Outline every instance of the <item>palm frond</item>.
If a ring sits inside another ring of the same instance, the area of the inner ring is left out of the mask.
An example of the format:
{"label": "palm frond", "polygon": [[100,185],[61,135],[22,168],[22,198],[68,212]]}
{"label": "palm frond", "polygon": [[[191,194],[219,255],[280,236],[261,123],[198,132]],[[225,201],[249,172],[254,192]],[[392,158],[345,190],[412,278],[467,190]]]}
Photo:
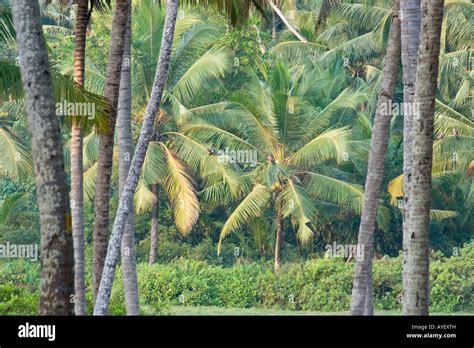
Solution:
{"label": "palm frond", "polygon": [[253,189],[233,211],[225,223],[221,231],[218,246],[218,254],[220,254],[222,246],[223,239],[232,232],[242,227],[253,219],[261,216],[263,210],[268,203],[271,196],[271,193],[268,188],[261,184],[257,184]]}

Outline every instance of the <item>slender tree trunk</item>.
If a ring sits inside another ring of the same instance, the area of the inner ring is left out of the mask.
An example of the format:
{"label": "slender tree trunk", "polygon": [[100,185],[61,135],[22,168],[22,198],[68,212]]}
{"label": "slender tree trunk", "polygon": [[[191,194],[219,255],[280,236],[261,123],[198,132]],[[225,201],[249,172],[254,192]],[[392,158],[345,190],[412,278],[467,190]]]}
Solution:
{"label": "slender tree trunk", "polygon": [[407,276],[408,244],[409,239],[408,234],[407,222],[409,200],[410,196],[410,184],[412,179],[411,166],[412,156],[411,152],[412,140],[412,130],[414,106],[417,59],[419,44],[419,37],[421,21],[421,17],[420,0],[400,0],[401,20],[401,54],[403,67],[404,99],[404,103],[403,158],[404,184],[403,219],[403,277],[404,289],[406,288]]}
{"label": "slender tree trunk", "polygon": [[283,22],[290,31],[301,41],[307,43],[308,41],[307,39],[303,37],[303,35],[298,31],[296,27],[292,25],[283,13],[274,2],[274,0],[268,0],[268,2],[273,10]]}
{"label": "slender tree trunk", "polygon": [[380,196],[384,170],[384,161],[386,156],[389,134],[391,115],[391,105],[394,95],[400,58],[400,21],[398,17],[399,7],[399,2],[396,0],[394,4],[393,17],[384,65],[381,89],[378,99],[370,148],[367,177],[365,185],[364,204],[362,213],[358,239],[358,244],[363,250],[363,258],[356,260],[354,280],[352,294],[351,315],[364,315],[367,285],[371,275],[372,260],[374,249],[374,234],[378,204]]}
{"label": "slender tree trunk", "polygon": [[408,238],[407,278],[405,284],[403,311],[405,315],[429,315],[429,218],[431,199],[431,183],[435,97],[437,85],[440,47],[440,36],[443,16],[444,0],[422,0],[421,5],[422,18],[418,61],[417,65],[415,95],[415,104],[417,108],[413,118],[412,158],[412,178],[410,186],[410,202],[408,206],[409,213],[406,222],[408,230]]}
{"label": "slender tree trunk", "polygon": [[370,260],[368,269],[369,271],[367,277],[367,282],[366,295],[364,307],[364,315],[367,316],[373,316],[374,314],[374,309],[373,288],[373,274],[372,270],[373,262],[373,254]]}
{"label": "slender tree trunk", "polygon": [[36,183],[38,207],[40,215],[41,233],[41,270],[39,314],[44,315],[74,315],[74,306],[71,300],[74,293],[74,267],[71,216],[69,206],[68,187],[65,176],[63,154],[59,124],[55,112],[55,102],[47,50],[42,31],[40,7],[37,1],[25,0],[16,0],[11,2],[13,18],[20,61],[20,67],[27,108]]}
{"label": "slender tree trunk", "polygon": [[117,0],[113,19],[104,95],[110,104],[111,110],[109,120],[108,129],[100,133],[99,138],[99,148],[98,169],[97,176],[94,215],[93,240],[93,293],[95,301],[100,283],[100,279],[107,251],[107,245],[109,221],[109,207],[112,165],[113,157],[114,137],[121,71],[125,41],[125,35],[128,17],[128,11],[130,4],[130,0]]}
{"label": "slender tree trunk", "polygon": [[272,40],[275,44],[278,38],[278,23],[279,19],[277,13],[274,11],[272,11]]}
{"label": "slender tree trunk", "polygon": [[156,262],[157,256],[158,235],[159,217],[159,195],[158,184],[154,184],[152,187],[152,193],[156,196],[156,201],[153,203],[151,215],[151,228],[150,235],[151,241],[150,248],[149,263],[150,265]]}
{"label": "slender tree trunk", "polygon": [[154,135],[154,121],[159,109],[166,81],[168,68],[170,61],[179,0],[168,0],[160,55],[150,99],[146,111],[137,146],[132,161],[130,170],[123,190],[114,224],[105,262],[99,290],[94,309],[94,315],[107,315],[109,300],[114,277],[115,270],[119,254],[120,243],[128,216],[131,211],[134,193],[136,188],[149,143]]}
{"label": "slender tree trunk", "polygon": [[[122,191],[129,171],[132,154],[131,106],[131,7],[130,9],[125,40],[124,54],[121,74],[120,89],[117,116],[118,141],[119,161],[119,195]],[[125,226],[125,230],[122,239],[121,252],[123,280],[124,286],[127,315],[140,315],[136,267],[135,244],[134,208],[132,200],[132,207]]]}
{"label": "slender tree trunk", "polygon": [[[86,315],[85,272],[85,261],[84,250],[85,246],[84,227],[84,211],[83,188],[83,128],[81,120],[73,120],[71,131],[71,194],[72,228],[74,247],[75,294],[74,299],[75,315]],[[88,0],[77,0],[77,7],[75,38],[74,61],[74,81],[81,86],[84,84],[85,64],[86,35],[88,23]]]}
{"label": "slender tree trunk", "polygon": [[279,271],[280,265],[281,252],[284,238],[283,224],[283,220],[282,207],[277,203],[275,220],[276,222],[276,237],[275,246],[274,267],[274,271],[277,272]]}

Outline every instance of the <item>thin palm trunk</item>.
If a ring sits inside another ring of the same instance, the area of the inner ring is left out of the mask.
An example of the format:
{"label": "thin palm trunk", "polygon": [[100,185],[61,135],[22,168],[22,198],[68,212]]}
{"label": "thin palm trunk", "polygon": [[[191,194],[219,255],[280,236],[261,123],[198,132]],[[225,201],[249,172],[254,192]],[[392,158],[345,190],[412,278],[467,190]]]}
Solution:
{"label": "thin palm trunk", "polygon": [[404,315],[429,315],[429,218],[431,199],[431,182],[435,99],[437,84],[440,47],[440,38],[444,6],[444,0],[423,0],[421,4],[422,17],[419,49],[416,75],[415,98],[416,111],[413,118],[412,159],[412,179],[410,185],[410,198],[408,206],[409,213],[406,220],[408,241],[407,274],[404,293],[403,309]]}
{"label": "thin palm trunk", "polygon": [[117,0],[112,25],[111,37],[105,85],[104,95],[110,105],[111,109],[107,130],[102,131],[99,136],[99,152],[94,210],[93,245],[93,289],[94,303],[96,298],[107,251],[109,220],[109,206],[112,168],[114,140],[114,134],[116,119],[119,91],[121,70],[125,43],[125,35],[127,24],[130,1],[126,0]]}
{"label": "thin palm trunk", "polygon": [[[74,120],[71,129],[71,194],[72,228],[74,247],[75,294],[74,299],[75,315],[86,315],[85,272],[85,261],[84,250],[85,246],[84,229],[84,211],[83,188],[83,128],[81,120]],[[81,86],[84,84],[85,64],[86,35],[88,23],[88,4],[89,0],[79,0],[77,3],[77,9],[75,35],[74,64],[74,81]]]}
{"label": "thin palm trunk", "polygon": [[146,111],[137,146],[132,161],[131,166],[121,197],[115,220],[104,266],[99,290],[94,309],[94,315],[106,315],[108,311],[109,300],[113,282],[115,270],[118,259],[121,239],[124,232],[126,222],[131,211],[134,194],[141,172],[142,166],[145,158],[149,143],[154,135],[154,124],[155,118],[159,110],[164,89],[166,82],[168,69],[170,61],[173,41],[178,9],[179,0],[168,0],[167,4],[164,28],[159,60],[156,72],[151,95]]}
{"label": "thin palm trunk", "polygon": [[363,248],[363,258],[356,260],[354,280],[352,294],[351,315],[363,315],[366,307],[368,282],[371,278],[372,268],[372,261],[374,250],[374,233],[379,199],[381,191],[384,169],[384,162],[387,150],[391,116],[391,110],[390,106],[394,96],[400,59],[400,21],[398,17],[399,2],[396,0],[394,4],[393,15],[386,55],[385,59],[380,93],[378,99],[370,148],[367,176],[365,187],[364,202],[358,238],[358,245]]}
{"label": "thin palm trunk", "polygon": [[280,263],[281,253],[283,242],[284,237],[283,224],[283,217],[282,208],[279,203],[277,203],[275,216],[276,228],[275,254],[274,257],[274,272],[278,272],[280,268]]}
{"label": "thin palm trunk", "polygon": [[277,13],[274,11],[272,11],[272,40],[275,44],[278,38],[278,23],[279,19]]}
{"label": "thin palm trunk", "polygon": [[410,183],[412,179],[411,169],[412,153],[411,155],[413,118],[415,90],[417,59],[419,44],[421,17],[420,0],[400,0],[401,18],[401,53],[403,68],[403,76],[404,90],[403,95],[405,108],[404,106],[403,155],[404,188],[403,217],[403,282],[406,289],[407,273],[408,247],[408,230],[406,221],[409,213],[408,208],[410,195]]}
{"label": "thin palm trunk", "polygon": [[151,214],[151,225],[150,236],[151,240],[150,247],[149,263],[150,265],[156,262],[157,256],[158,235],[159,215],[159,195],[158,184],[154,184],[152,187],[152,193],[156,196],[156,200],[153,204]]}
{"label": "thin palm trunk", "polygon": [[[132,154],[131,106],[131,67],[130,63],[131,59],[131,7],[130,9],[125,40],[124,54],[121,74],[120,89],[117,114],[118,146],[119,158],[119,195],[122,191],[130,168],[130,162]],[[125,226],[125,230],[122,239],[121,251],[123,282],[125,294],[125,299],[127,315],[140,315],[138,292],[135,251],[135,241],[134,210],[132,201],[132,207]]]}
{"label": "thin palm trunk", "polygon": [[41,270],[39,314],[44,315],[74,315],[74,307],[71,298],[74,293],[74,268],[72,230],[69,204],[68,189],[64,169],[64,162],[59,124],[55,112],[55,102],[52,85],[51,73],[49,65],[47,49],[42,30],[40,7],[37,1],[25,0],[16,0],[11,2],[14,26],[15,26],[18,51],[20,56],[20,66],[31,138],[32,156],[34,164],[38,206],[40,215],[41,235]]}
{"label": "thin palm trunk", "polygon": [[308,41],[298,30],[294,25],[292,25],[288,19],[279,8],[275,3],[273,0],[268,0],[268,2],[272,9],[283,22],[290,31],[301,41],[307,43]]}

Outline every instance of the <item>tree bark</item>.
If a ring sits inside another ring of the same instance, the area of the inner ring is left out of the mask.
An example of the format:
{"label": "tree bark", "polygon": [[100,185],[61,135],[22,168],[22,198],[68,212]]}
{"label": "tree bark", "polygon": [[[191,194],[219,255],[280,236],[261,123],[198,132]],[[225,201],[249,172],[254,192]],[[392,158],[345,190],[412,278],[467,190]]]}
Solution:
{"label": "tree bark", "polygon": [[156,201],[153,203],[151,215],[151,226],[150,235],[151,241],[150,248],[149,263],[150,265],[156,262],[157,256],[158,235],[159,217],[159,195],[158,184],[154,184],[152,187],[152,192],[156,197]]}
{"label": "tree bark", "polygon": [[279,19],[277,13],[274,11],[272,11],[272,40],[275,44],[278,38],[278,21]]}
{"label": "tree bark", "polygon": [[273,0],[267,0],[270,5],[272,9],[280,18],[289,30],[301,41],[307,43],[308,41],[296,28],[296,27],[292,25],[283,13],[274,2]]}
{"label": "tree bark", "polygon": [[135,190],[136,188],[149,143],[154,134],[153,126],[156,115],[159,110],[164,88],[166,83],[167,73],[170,61],[179,0],[168,0],[160,55],[151,96],[146,111],[137,146],[132,161],[130,170],[123,190],[114,224],[105,262],[99,290],[94,309],[94,315],[107,315],[109,300],[114,277],[115,270],[119,254],[120,243],[128,216],[130,214]]}
{"label": "tree bark", "polygon": [[358,244],[363,250],[363,258],[356,260],[354,280],[352,294],[351,315],[363,315],[365,310],[366,292],[368,285],[368,281],[371,277],[372,267],[372,260],[374,249],[374,234],[377,211],[381,191],[384,169],[384,162],[387,150],[391,117],[391,105],[394,95],[400,58],[400,21],[398,15],[400,3],[396,0],[394,4],[392,21],[383,72],[382,82],[375,115],[369,156],[367,176],[365,187],[364,201],[358,239]]}
{"label": "tree bark", "polygon": [[367,277],[367,282],[366,295],[364,307],[364,315],[367,316],[373,316],[374,314],[374,308],[373,287],[373,270],[372,272],[373,261],[374,255],[372,255],[370,260],[368,276]]}
{"label": "tree bark", "polygon": [[405,284],[403,311],[404,315],[429,315],[429,218],[431,199],[431,183],[435,98],[438,74],[440,46],[440,36],[442,24],[444,5],[444,0],[422,0],[421,5],[422,20],[416,77],[415,98],[416,111],[413,118],[412,161],[412,178],[410,186],[409,213],[406,220],[408,241],[407,275]]}
{"label": "tree bark", "polygon": [[[76,315],[86,315],[85,272],[85,261],[84,250],[85,246],[84,227],[84,211],[83,188],[83,128],[81,120],[73,120],[71,131],[71,193],[72,229],[74,249],[74,267],[75,277],[74,281],[75,285],[74,304]],[[77,0],[77,9],[75,35],[74,64],[74,81],[78,84],[84,86],[85,66],[86,35],[88,23],[88,0]]]}
{"label": "tree bark", "polygon": [[107,251],[107,245],[109,221],[109,205],[114,141],[114,137],[121,71],[125,41],[125,35],[127,24],[130,1],[126,0],[117,0],[112,25],[109,54],[106,77],[104,95],[111,107],[108,128],[100,133],[99,138],[99,153],[97,174],[96,191],[94,206],[93,249],[93,294],[95,302],[100,283],[100,279]]}
{"label": "tree bark", "polygon": [[403,224],[403,276],[404,290],[406,287],[407,275],[408,245],[408,231],[407,224],[408,208],[410,196],[410,185],[412,178],[411,168],[412,156],[411,152],[412,140],[412,131],[415,91],[417,60],[419,45],[419,37],[421,21],[421,17],[420,0],[400,0],[401,18],[401,53],[403,68],[403,75],[404,91],[403,93],[404,103],[403,156],[404,160],[403,164],[404,180],[404,199],[402,208]]}
{"label": "tree bark", "polygon": [[280,267],[281,250],[282,248],[284,236],[283,225],[283,219],[282,208],[279,203],[277,203],[276,210],[276,214],[275,218],[276,224],[276,239],[275,244],[274,267],[274,271],[277,272],[279,271]]}
{"label": "tree bark", "polygon": [[[119,161],[119,196],[123,190],[130,166],[132,151],[131,107],[131,8],[130,8],[125,39],[125,43],[120,85],[120,89],[117,116],[118,143]],[[134,209],[132,200],[131,211],[126,222],[125,229],[122,239],[121,251],[123,282],[125,294],[125,299],[127,315],[140,315],[136,267],[135,244]]]}
{"label": "tree bark", "polygon": [[20,67],[27,108],[37,193],[37,199],[40,216],[41,232],[41,270],[39,314],[44,315],[74,315],[74,308],[72,298],[74,291],[74,268],[71,218],[69,206],[68,187],[65,176],[63,153],[59,124],[55,112],[55,102],[47,50],[42,30],[40,8],[37,1],[25,0],[16,0],[11,2],[13,19],[20,58]]}

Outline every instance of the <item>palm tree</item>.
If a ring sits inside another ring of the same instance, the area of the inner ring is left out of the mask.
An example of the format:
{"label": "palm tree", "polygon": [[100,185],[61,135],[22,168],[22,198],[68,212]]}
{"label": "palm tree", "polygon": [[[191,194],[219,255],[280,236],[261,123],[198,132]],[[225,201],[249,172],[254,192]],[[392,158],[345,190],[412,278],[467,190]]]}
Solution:
{"label": "palm tree", "polygon": [[104,91],[104,95],[111,107],[111,111],[107,130],[99,133],[99,155],[97,171],[97,182],[96,187],[93,236],[93,296],[95,301],[100,283],[100,279],[107,251],[108,237],[109,213],[109,207],[114,137],[114,133],[116,121],[116,116],[119,93],[120,79],[123,56],[128,15],[130,5],[130,1],[124,0],[117,0],[116,3],[110,38],[110,44],[108,64]]}
{"label": "palm tree", "polygon": [[220,253],[224,237],[257,219],[261,218],[269,207],[273,208],[276,229],[275,258],[274,267],[277,272],[280,266],[281,247],[283,242],[284,220],[289,217],[300,241],[306,244],[314,234],[314,227],[325,201],[335,203],[346,209],[360,213],[363,192],[359,186],[341,180],[327,174],[334,173],[333,161],[342,162],[347,154],[349,130],[335,116],[341,113],[352,113],[365,99],[363,92],[347,86],[348,77],[340,64],[327,71],[316,63],[296,69],[291,69],[279,61],[271,71],[262,70],[265,79],[261,81],[255,76],[243,91],[236,93],[230,102],[189,110],[183,130],[185,136],[189,137],[178,150],[178,155],[193,167],[210,157],[219,162],[227,163],[229,159],[224,154],[208,149],[231,148],[256,153],[257,161],[239,165],[232,162],[228,164],[239,176],[227,174],[217,181],[213,176],[210,162],[208,170],[204,170],[215,183],[209,182],[201,193],[204,199],[211,202],[231,204],[236,201],[241,201],[233,209],[221,231],[218,249]]}
{"label": "palm tree", "polygon": [[[86,310],[85,277],[84,276],[85,270],[84,247],[85,240],[84,233],[84,210],[83,187],[83,160],[82,156],[83,142],[83,128],[82,121],[76,119],[72,121],[71,132],[71,192],[70,196],[71,200],[72,221],[74,248],[75,272],[75,300],[74,302],[76,315],[86,315]],[[86,34],[88,23],[88,0],[79,0],[77,3],[76,18],[74,60],[74,81],[78,84],[84,86]]]}
{"label": "palm tree", "polygon": [[429,311],[429,240],[428,236],[431,196],[431,181],[435,100],[438,73],[440,46],[440,37],[443,18],[444,0],[437,0],[433,1],[422,1],[421,6],[422,18],[419,55],[417,67],[415,94],[415,104],[419,108],[413,118],[412,161],[412,179],[410,185],[410,192],[411,196],[409,200],[407,221],[408,235],[407,279],[403,304],[403,312],[407,315],[428,315]]}
{"label": "palm tree", "polygon": [[32,147],[41,225],[41,276],[39,312],[43,315],[72,315],[74,311],[73,305],[70,299],[74,292],[74,271],[73,246],[67,186],[64,171],[64,162],[58,123],[55,112],[55,104],[46,46],[42,33],[40,9],[37,1],[21,1],[12,2],[13,21],[15,25],[18,48],[20,55],[20,65],[29,118],[29,126],[32,136]]}
{"label": "palm tree", "polygon": [[[132,149],[131,110],[132,112],[131,87],[131,26],[132,12],[130,8],[126,34],[120,85],[120,91],[118,104],[117,121],[118,136],[119,164],[119,194],[122,192],[130,166],[130,162]],[[133,206],[129,215],[122,240],[122,247],[121,251],[123,279],[124,285],[126,305],[128,315],[140,315],[139,309],[138,290],[136,268],[136,263],[134,247],[135,241],[135,234]]]}
{"label": "palm tree", "polygon": [[[162,188],[172,207],[178,231],[184,235],[190,232],[199,215],[195,180],[189,180],[191,176],[199,174],[199,168],[191,168],[177,156],[175,144],[181,140],[172,133],[180,133],[179,121],[185,112],[200,101],[195,98],[205,91],[211,91],[222,84],[219,79],[230,66],[230,54],[223,49],[212,45],[224,31],[223,27],[202,21],[192,15],[187,15],[177,20],[173,49],[162,108],[155,122],[155,131],[157,135],[149,146],[135,196],[135,209],[138,214],[153,209],[157,216],[157,188],[153,189],[157,184]],[[132,86],[132,98],[136,109],[141,111],[144,102],[149,99],[153,84],[149,77],[154,75],[158,58],[158,51],[154,48],[159,45],[164,25],[164,9],[152,0],[141,1],[140,6],[133,11],[134,25],[133,59],[130,64],[134,78]],[[86,197],[90,198],[95,192],[94,184],[97,173],[97,168],[94,143],[97,136],[91,135],[88,139],[86,153],[90,154],[85,175]],[[90,85],[101,87],[104,83],[99,74],[95,75],[89,74]],[[156,241],[157,219],[152,217],[151,230],[152,240]],[[114,167],[116,169],[117,159],[122,157],[114,155]],[[191,204],[183,205],[179,202],[194,202]],[[183,171],[175,171],[180,166]]]}
{"label": "palm tree", "polygon": [[[415,84],[417,61],[417,57],[419,45],[419,34],[421,22],[421,17],[420,0],[400,0],[401,20],[401,37],[402,49],[401,47],[403,70],[403,81],[404,85],[403,98],[405,105],[412,106],[414,101],[415,91]],[[412,157],[411,153],[412,139],[412,129],[413,115],[409,110],[413,108],[405,108],[407,112],[404,113],[404,132],[403,137],[404,141],[403,145],[404,173],[408,174],[404,183],[404,204],[408,207],[408,200],[411,196],[410,192],[411,170],[411,165]],[[408,248],[407,244],[409,239],[406,221],[407,219],[408,209],[403,209],[403,248],[404,252],[403,271],[403,280],[406,281],[408,276],[406,266],[408,252]]]}
{"label": "palm tree", "polygon": [[356,260],[354,283],[352,294],[351,315],[373,315],[373,299],[371,295],[372,281],[371,277],[372,271],[372,260],[374,252],[374,234],[378,204],[381,192],[384,173],[384,163],[387,150],[392,112],[388,110],[394,97],[400,58],[400,21],[398,17],[399,3],[395,0],[389,39],[382,77],[380,94],[378,98],[370,147],[367,177],[365,185],[364,206],[362,213],[358,240],[358,244],[363,246],[364,258]]}
{"label": "palm tree", "polygon": [[[121,197],[111,237],[99,291],[94,309],[94,315],[106,315],[108,310],[108,305],[116,266],[118,259],[120,245],[125,226],[133,199],[135,191],[146,155],[149,143],[152,138],[155,118],[159,110],[161,101],[167,78],[168,69],[170,62],[178,9],[179,0],[169,0],[167,4],[164,29],[160,53],[160,57],[156,71],[155,80],[142,127],[135,153],[133,157],[130,169]],[[175,169],[179,171],[180,167]]]}

